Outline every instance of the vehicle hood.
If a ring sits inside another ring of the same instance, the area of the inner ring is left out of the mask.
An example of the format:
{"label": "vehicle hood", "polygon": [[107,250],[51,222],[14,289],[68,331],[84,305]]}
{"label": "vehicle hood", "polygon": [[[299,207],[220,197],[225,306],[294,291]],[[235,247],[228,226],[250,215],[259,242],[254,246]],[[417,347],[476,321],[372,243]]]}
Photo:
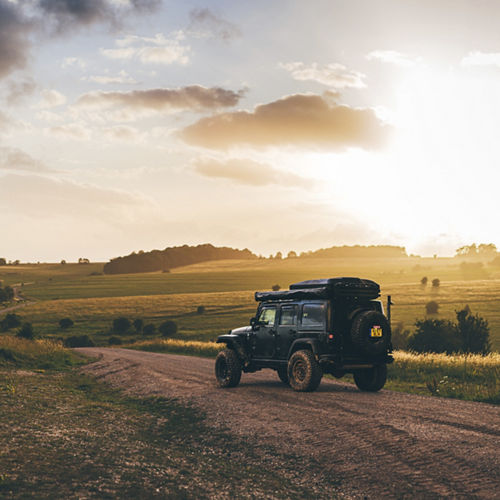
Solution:
{"label": "vehicle hood", "polygon": [[241,334],[239,335],[244,334],[251,333],[252,331],[252,327],[250,326],[244,326],[246,327],[241,327],[233,329],[232,329],[230,333],[236,335]]}

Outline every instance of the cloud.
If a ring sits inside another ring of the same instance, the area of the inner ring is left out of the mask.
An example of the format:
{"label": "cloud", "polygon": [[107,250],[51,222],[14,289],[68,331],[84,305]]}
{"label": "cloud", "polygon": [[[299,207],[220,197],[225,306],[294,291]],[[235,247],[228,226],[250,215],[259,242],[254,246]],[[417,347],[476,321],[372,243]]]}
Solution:
{"label": "cloud", "polygon": [[324,85],[340,89],[349,88],[362,88],[366,87],[364,81],[365,75],[359,72],[347,69],[344,65],[337,63],[333,63],[322,65],[315,63],[307,65],[302,62],[291,62],[289,63],[279,63],[280,67],[290,72],[293,78],[300,81],[315,81]]}
{"label": "cloud", "polygon": [[44,173],[56,172],[56,171],[47,167],[41,162],[35,159],[26,153],[16,148],[0,147],[0,170],[23,171],[27,172]]}
{"label": "cloud", "polygon": [[397,51],[391,50],[377,50],[369,53],[366,57],[369,60],[378,60],[382,62],[387,63],[393,64],[398,66],[407,67],[415,66],[422,59],[419,57],[415,58]]}
{"label": "cloud", "polygon": [[129,142],[135,142],[141,139],[142,137],[141,133],[137,129],[133,127],[123,126],[117,126],[104,129],[102,131],[103,136],[109,139],[113,140]]}
{"label": "cloud", "polygon": [[238,27],[234,24],[216,15],[209,8],[196,8],[191,10],[189,14],[190,22],[188,29],[188,33],[192,36],[199,38],[216,38],[228,41],[242,35]]}
{"label": "cloud", "polygon": [[187,64],[189,60],[190,46],[180,44],[181,36],[178,35],[173,38],[169,39],[162,34],[156,34],[154,38],[132,35],[115,41],[119,48],[111,49],[100,49],[101,54],[108,58],[122,60],[136,59],[146,64],[170,64],[177,63],[183,65]]}
{"label": "cloud", "polygon": [[74,34],[76,30],[96,24],[103,24],[113,29],[119,26],[125,18],[152,11],[161,5],[161,0],[130,0],[125,2],[113,0],[38,0],[34,1],[0,0],[0,79],[14,71],[26,66],[32,44],[64,34]]}
{"label": "cloud", "polygon": [[84,126],[78,123],[71,123],[45,129],[45,132],[51,135],[65,139],[88,140],[91,136],[91,131]]}
{"label": "cloud", "polygon": [[288,145],[302,148],[341,151],[353,146],[368,149],[373,149],[381,147],[388,135],[389,127],[381,122],[372,109],[361,109],[335,103],[331,104],[328,98],[317,95],[295,94],[270,103],[257,106],[253,112],[243,111],[230,112],[204,118],[180,131],[179,136],[188,143],[212,149],[225,149],[236,146],[248,146],[257,148]]}
{"label": "cloud", "polygon": [[14,70],[24,67],[27,61],[30,44],[28,36],[33,26],[23,15],[18,5],[8,0],[0,0],[0,78],[4,77]]}
{"label": "cloud", "polygon": [[121,111],[128,109],[140,111],[145,110],[156,112],[170,112],[182,110],[198,111],[203,110],[213,110],[218,108],[235,106],[244,94],[242,90],[237,92],[217,87],[208,88],[196,85],[174,89],[163,88],[122,92],[93,92],[82,95],[77,102],[79,107],[96,108],[103,109],[117,106]]}
{"label": "cloud", "polygon": [[62,105],[66,103],[66,97],[61,93],[55,90],[50,90],[46,89],[41,92],[42,100],[35,106],[39,109],[45,109],[57,107]]}
{"label": "cloud", "polygon": [[29,77],[19,81],[13,81],[9,82],[7,86],[7,90],[6,101],[8,105],[15,105],[21,102],[25,98],[30,95],[34,93],[37,87],[36,83],[33,79]]}
{"label": "cloud", "polygon": [[295,174],[277,169],[267,164],[260,163],[249,159],[239,159],[235,158],[226,160],[220,160],[213,158],[200,158],[194,162],[195,171],[200,175],[211,178],[220,178],[227,179],[236,183],[245,185],[256,186],[277,185],[291,187],[309,188],[314,185],[314,181]]}
{"label": "cloud", "polygon": [[487,53],[479,51],[475,51],[473,52],[469,52],[466,56],[462,58],[461,63],[462,66],[493,66],[500,67],[500,53],[489,52]]}
{"label": "cloud", "polygon": [[120,74],[114,76],[106,75],[95,75],[81,78],[82,80],[89,81],[95,83],[106,85],[113,84],[134,84],[139,83],[124,71],[123,70],[118,73]]}

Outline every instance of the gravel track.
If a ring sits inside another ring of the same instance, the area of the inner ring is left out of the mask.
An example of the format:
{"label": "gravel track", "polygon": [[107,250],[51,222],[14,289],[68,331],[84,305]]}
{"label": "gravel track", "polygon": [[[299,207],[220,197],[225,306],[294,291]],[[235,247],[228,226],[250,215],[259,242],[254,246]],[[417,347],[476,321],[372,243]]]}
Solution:
{"label": "gravel track", "polygon": [[214,360],[194,357],[153,353],[122,349],[84,348],[77,351],[100,359],[85,367],[85,371],[135,395],[156,395],[179,398],[201,408],[207,415],[207,424],[228,429],[233,433],[249,438],[263,446],[269,445],[304,459],[304,473],[308,481],[320,481],[325,475],[338,479],[338,490],[331,493],[348,498],[500,498],[500,408],[494,405],[407,394],[384,390],[374,394],[360,392],[350,384],[324,379],[316,393],[297,393],[282,384],[274,371],[266,370],[252,374],[243,374],[241,384],[235,389],[220,389],[215,386]]}

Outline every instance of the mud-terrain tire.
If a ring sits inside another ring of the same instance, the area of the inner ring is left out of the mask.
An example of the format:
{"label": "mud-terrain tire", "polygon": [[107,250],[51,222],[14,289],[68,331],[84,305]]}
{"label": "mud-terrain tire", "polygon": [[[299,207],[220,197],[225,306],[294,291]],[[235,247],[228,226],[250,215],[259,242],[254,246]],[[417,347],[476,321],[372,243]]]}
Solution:
{"label": "mud-terrain tire", "polygon": [[289,384],[295,391],[302,392],[311,392],[317,389],[321,381],[323,373],[319,364],[316,360],[312,352],[308,350],[298,350],[290,358],[288,364],[288,374]]}
{"label": "mud-terrain tire", "polygon": [[286,365],[281,365],[277,370],[278,377],[279,377],[282,382],[286,385],[289,385],[288,370],[288,366]]}
{"label": "mud-terrain tire", "polygon": [[[381,313],[377,311],[361,311],[354,317],[351,328],[351,339],[353,344],[361,349],[363,353],[367,355],[376,356],[385,353],[389,348],[391,344],[391,333],[389,324],[385,316]],[[371,329],[376,326],[380,327],[382,331],[382,337],[371,337]]]}
{"label": "mud-terrain tire", "polygon": [[231,349],[225,349],[217,355],[215,363],[215,373],[218,386],[222,388],[236,387],[240,382],[242,371],[240,361],[235,351]]}
{"label": "mud-terrain tire", "polygon": [[370,392],[377,392],[384,387],[387,377],[387,365],[383,364],[384,365],[377,365],[372,368],[357,370],[353,372],[355,383],[360,390]]}

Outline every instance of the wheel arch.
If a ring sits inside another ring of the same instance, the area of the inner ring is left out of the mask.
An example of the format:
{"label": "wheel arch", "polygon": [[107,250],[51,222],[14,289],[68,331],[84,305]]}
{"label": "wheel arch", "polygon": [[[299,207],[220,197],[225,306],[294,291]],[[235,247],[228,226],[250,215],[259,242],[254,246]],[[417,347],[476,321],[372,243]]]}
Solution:
{"label": "wheel arch", "polygon": [[307,349],[311,351],[317,359],[320,350],[319,347],[319,341],[315,338],[301,338],[303,339],[298,339],[294,341],[290,347],[287,358],[288,360],[297,350]]}

